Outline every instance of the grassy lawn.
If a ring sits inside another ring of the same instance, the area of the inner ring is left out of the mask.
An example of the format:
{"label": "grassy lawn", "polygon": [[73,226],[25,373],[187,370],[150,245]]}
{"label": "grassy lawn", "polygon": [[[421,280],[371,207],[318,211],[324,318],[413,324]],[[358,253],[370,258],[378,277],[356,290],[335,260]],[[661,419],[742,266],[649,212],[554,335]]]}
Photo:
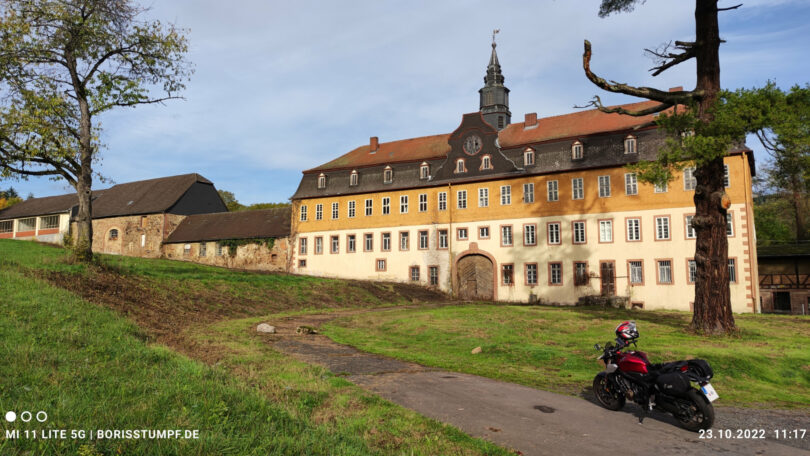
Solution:
{"label": "grassy lawn", "polygon": [[[614,327],[623,320],[636,319],[641,334],[639,349],[647,353],[653,363],[700,357],[709,361],[715,372],[713,383],[720,395],[719,405],[779,408],[810,408],[810,318],[798,316],[736,315],[741,332],[738,337],[714,338],[699,337],[683,332],[692,315],[682,312],[629,311],[611,309],[468,305],[424,310],[397,310],[369,313],[334,320],[323,329],[330,338],[367,351],[432,366],[509,381],[567,394],[577,394],[589,387],[595,374],[601,370],[593,344],[612,340]],[[474,356],[469,352],[479,345],[484,351]]]}
{"label": "grassy lawn", "polygon": [[[52,272],[79,284],[97,284],[97,277],[113,274],[125,284],[141,286],[147,294],[160,289],[170,299],[182,301],[184,290],[198,287],[217,297],[226,297],[229,289],[247,288],[243,296],[272,302],[256,312],[279,308],[283,312],[340,307],[333,298],[322,302],[313,299],[333,286],[359,298],[358,305],[375,305],[386,292],[334,281],[282,275],[252,274],[166,261],[102,257],[103,270],[63,263],[64,251],[25,242],[0,240],[0,411],[47,411],[47,423],[0,423],[0,454],[160,455],[375,454],[509,454],[504,450],[375,397],[323,369],[301,363],[278,353],[250,327],[266,317],[229,318],[227,312],[206,314],[211,318],[197,320],[189,309],[186,319],[174,319],[176,336],[157,344],[149,323],[176,311],[171,307],[162,309],[150,301],[152,320],[132,309],[135,321],[145,321],[142,327],[121,315],[115,301],[95,303],[52,284]],[[199,440],[155,440],[5,439],[5,429],[33,430],[56,429],[108,430],[157,429],[199,430]],[[129,299],[123,291],[118,301]],[[309,300],[295,300],[299,293]],[[175,352],[175,345],[189,356]],[[183,287],[172,291],[167,285]]]}

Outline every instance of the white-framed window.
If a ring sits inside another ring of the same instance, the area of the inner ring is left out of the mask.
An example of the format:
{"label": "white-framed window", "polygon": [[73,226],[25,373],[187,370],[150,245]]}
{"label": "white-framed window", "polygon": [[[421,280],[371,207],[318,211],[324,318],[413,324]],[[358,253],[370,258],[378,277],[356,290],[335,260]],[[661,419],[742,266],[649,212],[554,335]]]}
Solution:
{"label": "white-framed window", "polygon": [[447,192],[439,192],[438,195],[438,209],[439,211],[443,211],[447,210]]}
{"label": "white-framed window", "polygon": [[611,197],[610,175],[605,175],[603,176],[598,176],[599,192],[599,197]]}
{"label": "white-framed window", "polygon": [[558,201],[558,180],[552,180],[547,182],[547,201],[552,202]]}
{"label": "white-framed window", "polygon": [[512,229],[512,225],[506,225],[501,227],[501,245],[505,246],[509,246],[513,245]]}
{"label": "white-framed window", "polygon": [[638,190],[637,177],[636,173],[625,173],[625,187],[626,195],[638,195]]}
{"label": "white-framed window", "polygon": [[687,263],[688,269],[688,282],[693,284],[696,280],[697,270],[696,265],[696,261],[694,260],[686,260],[689,262]]}
{"label": "white-framed window", "polygon": [[478,207],[488,207],[489,203],[489,193],[488,188],[479,188],[478,191]]}
{"label": "white-framed window", "polygon": [[418,232],[419,242],[419,249],[425,250],[429,248],[429,233],[427,230],[423,230]]}
{"label": "white-framed window", "polygon": [[333,255],[339,253],[339,236],[334,235],[336,236],[331,236],[330,241],[330,251]]}
{"label": "white-framed window", "polygon": [[348,218],[354,218],[356,215],[356,202],[354,201],[349,201],[348,204]]}
{"label": "white-framed window", "polygon": [[365,202],[365,216],[371,216],[373,213],[373,200],[371,199],[366,199]]}
{"label": "white-framed window", "polygon": [[479,233],[478,234],[479,239],[487,239],[490,237],[489,228],[488,226],[483,226],[478,228]]}
{"label": "white-framed window", "polygon": [[459,190],[457,193],[457,208],[460,209],[466,209],[467,207],[467,191],[465,190]]}
{"label": "white-framed window", "polygon": [[579,200],[584,198],[584,182],[583,178],[572,178],[572,200]]}
{"label": "white-framed window", "polygon": [[348,234],[350,235],[347,235],[347,252],[352,253],[356,252],[356,235],[352,234]]}
{"label": "white-framed window", "polygon": [[600,242],[604,243],[608,243],[613,242],[613,236],[612,238],[613,233],[612,220],[599,220],[599,236]]}
{"label": "white-framed window", "polygon": [[502,284],[508,286],[513,285],[514,281],[514,264],[502,264]]}
{"label": "white-framed window", "polygon": [[191,249],[191,245],[187,243],[188,244],[184,244],[183,251],[183,255],[186,256],[190,256]]}
{"label": "white-framed window", "polygon": [[724,164],[724,185],[725,189],[730,187],[730,183],[729,166],[726,164]]}
{"label": "white-framed window", "polygon": [[556,222],[547,224],[548,236],[548,244],[561,244],[561,234],[560,223]]}
{"label": "white-framed window", "polygon": [[447,249],[448,247],[448,231],[445,229],[441,230],[438,230],[438,248],[441,249]]}
{"label": "white-framed window", "polygon": [[305,268],[307,263],[306,259],[299,259],[298,264],[299,268]]}
{"label": "white-framed window", "polygon": [[[308,239],[305,237],[299,239],[299,254],[303,255],[307,255]],[[218,256],[221,256],[221,244],[219,244],[218,247]]]}
{"label": "white-framed window", "polygon": [[660,217],[655,217],[656,231],[656,240],[670,240],[670,218],[667,216],[662,216]]}
{"label": "white-framed window", "polygon": [[523,203],[533,203],[535,199],[534,196],[534,183],[523,183]]}
{"label": "white-framed window", "polygon": [[322,220],[323,218],[323,204],[317,204],[316,207],[316,220]]}
{"label": "white-framed window", "polygon": [[434,286],[439,284],[438,283],[439,270],[438,266],[429,266],[429,277],[430,285]]}
{"label": "white-framed window", "polygon": [[375,261],[375,265],[376,271],[382,272],[387,270],[387,263],[385,259],[378,259]]}
{"label": "white-framed window", "polygon": [[664,284],[670,284],[673,282],[672,275],[671,260],[657,260],[658,278],[658,282]]}
{"label": "white-framed window", "polygon": [[636,285],[643,284],[643,261],[629,261],[629,267],[630,283]]}
{"label": "white-framed window", "polygon": [[524,245],[531,246],[536,245],[537,241],[536,236],[536,225],[532,224],[524,225]]}
{"label": "white-framed window", "polygon": [[391,249],[391,233],[385,232],[387,233],[381,233],[381,250],[384,251],[390,251]]}
{"label": "white-framed window", "polygon": [[510,185],[500,186],[500,201],[501,205],[510,205],[511,203],[511,187]]}
{"label": "white-framed window", "polygon": [[408,213],[409,207],[409,197],[406,195],[401,195],[400,198],[400,213]]}
{"label": "white-framed window", "polygon": [[562,285],[562,264],[558,262],[549,263],[549,281],[551,285]]}
{"label": "white-framed window", "polygon": [[382,200],[382,215],[386,215],[390,214],[390,197],[383,197]]}
{"label": "white-framed window", "polygon": [[582,244],[586,243],[586,232],[585,221],[574,221],[573,224],[573,244]]}
{"label": "white-framed window", "polygon": [[40,217],[40,230],[49,229],[54,229],[59,227],[59,215],[53,215],[47,216]]}
{"label": "white-framed window", "polygon": [[641,241],[641,232],[640,228],[641,220],[638,218],[630,218],[626,220],[626,241]]}
{"label": "white-framed window", "polygon": [[365,233],[364,236],[364,251],[373,251],[373,234],[371,233]]}
{"label": "white-framed window", "polygon": [[404,232],[400,232],[400,250],[406,251],[409,250],[409,232],[405,231]]}
{"label": "white-framed window", "polygon": [[[35,231],[36,229],[36,217],[32,218],[27,218],[18,220],[17,225],[18,223],[17,230],[18,232]],[[116,231],[116,237],[117,239],[117,229]]]}
{"label": "white-framed window", "polygon": [[660,184],[656,183],[654,186],[654,192],[657,193],[666,193],[668,190],[668,182],[664,182]]}
{"label": "white-framed window", "polygon": [[726,217],[726,226],[727,236],[731,237],[735,234],[734,233],[733,214],[731,212],[727,212]]}
{"label": "white-framed window", "polygon": [[418,282],[420,279],[420,267],[418,266],[411,266],[410,269],[410,277],[411,281]]}
{"label": "white-framed window", "polygon": [[579,141],[577,141],[572,144],[572,159],[575,160],[579,160],[583,158],[584,156],[584,151],[583,144]]}
{"label": "white-framed window", "polygon": [[359,176],[357,171],[353,170],[350,175],[350,186],[357,186],[358,184]]}
{"label": "white-framed window", "polygon": [[694,176],[695,168],[693,167],[688,167],[683,169],[684,189],[686,191],[690,191],[696,189],[696,177]]}
{"label": "white-framed window", "polygon": [[420,166],[420,179],[424,180],[429,178],[429,173],[430,171],[429,164],[425,162],[423,162]]}
{"label": "white-framed window", "polygon": [[307,221],[307,207],[306,205],[302,205],[300,208],[300,221]]}
{"label": "white-framed window", "polygon": [[387,184],[393,182],[393,171],[391,167],[387,166],[385,167],[383,176],[384,178],[383,182]]}
{"label": "white-framed window", "polygon": [[689,215],[685,217],[685,228],[686,232],[685,234],[687,239],[695,239],[696,237],[696,233],[692,224],[692,222],[694,217],[693,215]]}
{"label": "white-framed window", "polygon": [[457,238],[460,240],[467,240],[469,236],[468,229],[466,228],[458,228],[457,231]]}
{"label": "white-framed window", "polygon": [[427,212],[428,208],[428,195],[426,194],[419,194],[419,212]]}
{"label": "white-framed window", "polygon": [[730,283],[736,283],[737,281],[736,266],[736,262],[735,258],[729,258],[728,261],[728,265],[729,279]]}
{"label": "white-framed window", "polygon": [[466,171],[465,160],[461,158],[460,158],[456,160],[456,165],[455,172],[458,173],[465,173]]}
{"label": "white-framed window", "polygon": [[588,284],[589,280],[588,271],[587,272],[588,266],[586,262],[574,262],[574,282],[575,286],[583,286]]}
{"label": "white-framed window", "polygon": [[13,231],[14,221],[12,220],[7,220],[9,221],[4,221],[0,222],[0,233],[12,233]]}
{"label": "white-framed window", "polygon": [[524,166],[533,166],[535,163],[535,152],[532,148],[527,148],[524,152]]}
{"label": "white-framed window", "polygon": [[314,253],[317,254],[322,254],[323,250],[323,238],[319,236],[320,237],[315,237],[315,246]]}
{"label": "white-framed window", "polygon": [[536,263],[525,263],[526,279],[526,285],[537,285],[538,281],[538,272]]}
{"label": "white-framed window", "polygon": [[337,202],[333,202],[331,206],[332,211],[331,212],[331,218],[334,219],[338,219],[339,217],[339,203]]}
{"label": "white-framed window", "polygon": [[624,141],[624,154],[635,154],[637,151],[637,141],[634,136],[630,135],[630,136],[626,137]]}
{"label": "white-framed window", "polygon": [[481,168],[483,170],[487,170],[492,169],[491,161],[491,157],[488,155],[483,155],[481,161],[482,159]]}
{"label": "white-framed window", "polygon": [[318,182],[317,187],[318,185],[318,189],[324,189],[326,186],[326,175],[322,173],[321,173],[318,178]]}
{"label": "white-framed window", "polygon": [[207,255],[207,244],[206,242],[202,242],[200,243],[199,244],[199,249],[198,253],[199,257],[206,257]]}

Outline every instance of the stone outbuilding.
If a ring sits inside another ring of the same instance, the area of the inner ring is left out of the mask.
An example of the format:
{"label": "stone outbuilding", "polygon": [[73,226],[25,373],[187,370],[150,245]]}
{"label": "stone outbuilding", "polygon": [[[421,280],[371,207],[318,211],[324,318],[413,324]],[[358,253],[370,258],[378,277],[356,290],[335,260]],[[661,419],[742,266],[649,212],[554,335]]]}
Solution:
{"label": "stone outbuilding", "polygon": [[782,313],[798,315],[810,315],[810,244],[804,243],[763,246],[758,247],[759,292],[761,308],[763,313]]}
{"label": "stone outbuilding", "polygon": [[182,220],[164,242],[162,249],[165,258],[240,269],[271,271],[288,271],[290,259],[291,209],[287,207],[273,209],[250,211],[191,215]]}

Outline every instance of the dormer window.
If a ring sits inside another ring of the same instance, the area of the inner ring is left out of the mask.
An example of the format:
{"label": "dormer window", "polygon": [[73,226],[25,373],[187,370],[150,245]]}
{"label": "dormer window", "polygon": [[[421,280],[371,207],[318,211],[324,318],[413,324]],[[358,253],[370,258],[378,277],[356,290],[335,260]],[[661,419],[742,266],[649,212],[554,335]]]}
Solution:
{"label": "dormer window", "polygon": [[318,178],[318,189],[322,189],[326,188],[326,178],[325,174],[321,173]]}
{"label": "dormer window", "polygon": [[456,164],[456,173],[464,173],[467,171],[466,168],[464,159],[459,158],[461,159],[457,159]]}
{"label": "dormer window", "polygon": [[583,144],[579,141],[577,141],[573,143],[572,148],[572,159],[575,160],[579,160],[583,159],[584,155],[584,149]]}
{"label": "dormer window", "polygon": [[393,182],[393,171],[391,167],[387,165],[384,171],[384,183],[388,184]]}
{"label": "dormer window", "polygon": [[420,179],[428,179],[429,177],[429,165],[425,162],[423,162],[420,166],[420,174],[419,172]]}
{"label": "dormer window", "polygon": [[491,161],[491,157],[488,155],[484,155],[482,156],[481,165],[481,170],[488,170],[492,169]]}
{"label": "dormer window", "polygon": [[357,186],[358,184],[358,172],[355,170],[353,170],[350,175],[350,186]]}
{"label": "dormer window", "polygon": [[532,148],[527,148],[524,152],[524,166],[533,166],[535,163],[535,152]]}
{"label": "dormer window", "polygon": [[624,139],[624,154],[635,154],[637,151],[636,137],[629,135]]}

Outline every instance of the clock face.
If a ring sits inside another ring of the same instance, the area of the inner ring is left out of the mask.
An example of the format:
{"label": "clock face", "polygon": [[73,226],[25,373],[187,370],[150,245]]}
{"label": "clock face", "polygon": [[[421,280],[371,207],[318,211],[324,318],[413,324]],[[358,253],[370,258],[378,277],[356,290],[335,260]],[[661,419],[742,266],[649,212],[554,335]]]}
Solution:
{"label": "clock face", "polygon": [[466,138],[463,145],[463,148],[465,152],[471,155],[475,155],[481,150],[482,146],[482,141],[480,137],[476,135],[471,135]]}

